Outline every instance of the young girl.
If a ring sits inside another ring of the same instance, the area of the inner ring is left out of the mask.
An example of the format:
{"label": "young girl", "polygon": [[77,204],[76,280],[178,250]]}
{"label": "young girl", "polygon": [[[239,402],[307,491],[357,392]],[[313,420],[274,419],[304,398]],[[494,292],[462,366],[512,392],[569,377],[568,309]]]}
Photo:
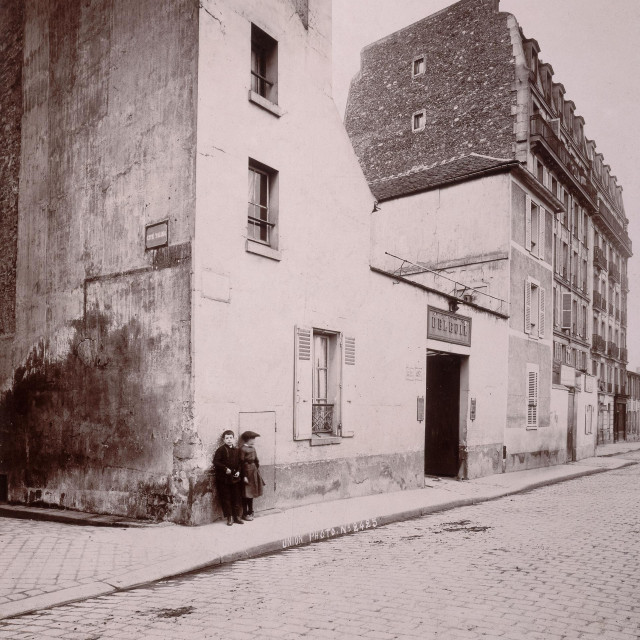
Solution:
{"label": "young girl", "polygon": [[240,460],[244,484],[243,503],[243,519],[248,520],[253,520],[253,499],[259,497],[263,494],[263,490],[264,482],[259,471],[259,462],[255,448],[255,438],[260,435],[252,431],[246,431],[241,435]]}

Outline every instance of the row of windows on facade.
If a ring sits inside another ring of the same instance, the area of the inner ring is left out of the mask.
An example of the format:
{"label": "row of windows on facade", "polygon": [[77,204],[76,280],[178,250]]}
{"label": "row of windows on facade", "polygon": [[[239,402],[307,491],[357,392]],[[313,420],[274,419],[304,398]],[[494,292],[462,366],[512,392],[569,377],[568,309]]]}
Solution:
{"label": "row of windows on facade", "polygon": [[[561,291],[560,287],[554,287],[554,329],[568,329],[572,334],[585,340],[589,339],[588,314],[588,308],[586,303],[581,300],[577,300],[573,294]],[[615,325],[608,323],[594,315],[592,331],[616,347],[626,348],[626,335],[624,331],[618,329]]]}
{"label": "row of windows on facade", "polygon": [[[537,178],[554,196],[564,204],[564,210],[557,215],[561,224],[568,230],[569,234],[580,240],[584,246],[588,248],[589,222],[589,217],[586,211],[557,178],[554,174],[549,171],[538,157],[534,155],[534,170]],[[601,234],[594,230],[594,247],[598,247],[603,251],[605,260],[623,273],[626,273],[626,263],[619,254],[604,238]]]}
{"label": "row of windows on facade", "polygon": [[564,87],[552,81],[553,73],[551,66],[547,64],[539,63],[536,47],[533,40],[525,40],[525,53],[527,65],[534,76],[535,82],[546,104],[543,106],[534,101],[533,110],[534,114],[544,112],[547,119],[558,119],[564,130],[579,150],[582,155],[593,168],[594,174],[621,212],[623,208],[621,189],[615,177],[610,175],[610,167],[604,163],[603,155],[595,151],[595,143],[586,139],[584,132],[584,118],[575,115],[575,104],[571,101],[566,101],[564,97]]}

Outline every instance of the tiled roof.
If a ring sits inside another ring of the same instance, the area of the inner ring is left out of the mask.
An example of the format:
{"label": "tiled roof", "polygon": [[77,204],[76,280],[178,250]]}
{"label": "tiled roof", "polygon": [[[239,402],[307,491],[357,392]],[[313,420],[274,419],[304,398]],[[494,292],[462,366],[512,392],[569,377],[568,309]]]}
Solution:
{"label": "tiled roof", "polygon": [[372,192],[378,201],[382,201],[409,195],[448,184],[469,179],[482,174],[502,170],[506,170],[510,167],[519,165],[519,162],[513,159],[495,158],[474,153],[456,157],[446,161],[432,165],[418,167],[400,175],[392,176],[374,181],[370,185]]}

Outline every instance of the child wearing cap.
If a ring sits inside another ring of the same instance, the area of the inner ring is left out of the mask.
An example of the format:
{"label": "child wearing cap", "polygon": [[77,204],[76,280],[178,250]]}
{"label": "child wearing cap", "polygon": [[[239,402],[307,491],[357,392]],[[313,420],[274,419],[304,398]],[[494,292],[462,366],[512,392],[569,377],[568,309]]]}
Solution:
{"label": "child wearing cap", "polygon": [[252,431],[246,431],[241,436],[240,456],[241,468],[244,484],[243,501],[243,520],[253,520],[253,499],[262,496],[264,483],[259,471],[259,462],[255,447],[255,439],[260,435]]}

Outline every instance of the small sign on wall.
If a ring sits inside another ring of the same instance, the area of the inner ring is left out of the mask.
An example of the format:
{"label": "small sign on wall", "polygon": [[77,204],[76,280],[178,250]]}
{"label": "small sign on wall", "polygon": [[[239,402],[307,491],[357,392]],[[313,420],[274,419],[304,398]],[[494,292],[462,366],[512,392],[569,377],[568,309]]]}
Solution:
{"label": "small sign on wall", "polygon": [[168,245],[168,219],[159,223],[148,225],[145,229],[145,250],[154,249]]}
{"label": "small sign on wall", "polygon": [[428,315],[427,338],[467,346],[471,346],[471,318],[428,306]]}

